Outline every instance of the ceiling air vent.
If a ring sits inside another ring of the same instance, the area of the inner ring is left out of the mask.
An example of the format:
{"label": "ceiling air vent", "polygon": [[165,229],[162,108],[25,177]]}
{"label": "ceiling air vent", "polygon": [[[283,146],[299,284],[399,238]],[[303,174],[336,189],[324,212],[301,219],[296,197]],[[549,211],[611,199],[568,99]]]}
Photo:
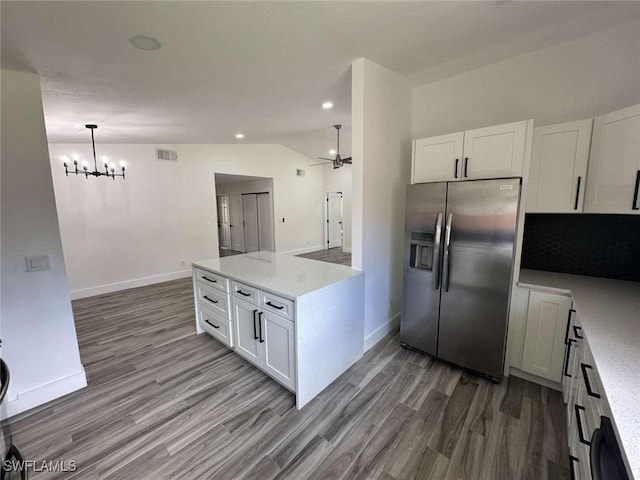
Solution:
{"label": "ceiling air vent", "polygon": [[164,149],[158,148],[156,148],[156,156],[157,160],[177,161],[178,157],[177,155],[177,151],[173,150]]}

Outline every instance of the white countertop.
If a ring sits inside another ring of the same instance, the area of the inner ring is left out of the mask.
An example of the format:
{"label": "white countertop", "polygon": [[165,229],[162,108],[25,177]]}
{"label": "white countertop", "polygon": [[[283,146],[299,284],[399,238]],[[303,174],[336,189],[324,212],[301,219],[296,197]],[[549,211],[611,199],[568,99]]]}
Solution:
{"label": "white countertop", "polygon": [[295,299],[295,298],[344,280],[353,276],[362,275],[362,272],[346,266],[340,265],[283,254],[263,251],[193,262],[193,266],[205,269],[260,288]]}
{"label": "white countertop", "polygon": [[625,455],[633,477],[640,480],[640,283],[531,270],[521,270],[518,285],[524,287],[545,287],[553,291],[572,294],[574,305],[582,321],[582,326],[595,362],[612,413],[614,425],[622,442]]}

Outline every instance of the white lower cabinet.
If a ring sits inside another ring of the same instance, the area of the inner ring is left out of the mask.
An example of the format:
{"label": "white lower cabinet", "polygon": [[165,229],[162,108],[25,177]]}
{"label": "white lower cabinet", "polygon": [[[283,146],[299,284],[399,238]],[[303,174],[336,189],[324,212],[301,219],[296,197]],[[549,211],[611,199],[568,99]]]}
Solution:
{"label": "white lower cabinet", "polygon": [[295,386],[295,346],[294,323],[291,321],[268,312],[264,312],[261,316],[262,326],[262,369],[285,386],[293,390]]}
{"label": "white lower cabinet", "polygon": [[571,307],[571,299],[567,296],[546,293],[533,290],[529,292],[529,300],[527,313],[522,365],[522,370],[537,376],[559,383],[562,379],[562,372],[565,355],[566,335],[568,318]]}
{"label": "white lower cabinet", "polygon": [[579,316],[575,313],[572,317],[567,344],[567,360],[564,373],[567,381],[563,381],[563,390],[567,404],[567,428],[572,478],[580,480],[592,480],[592,474],[590,460],[591,450],[595,431],[600,428],[602,416],[611,418],[611,414],[605,398],[601,381],[593,360],[587,340],[582,329]]}
{"label": "white lower cabinet", "polygon": [[235,298],[232,300],[233,306],[233,327],[235,338],[236,352],[271,376],[284,386],[295,391],[295,349],[294,322],[269,312],[265,311],[246,301]]}

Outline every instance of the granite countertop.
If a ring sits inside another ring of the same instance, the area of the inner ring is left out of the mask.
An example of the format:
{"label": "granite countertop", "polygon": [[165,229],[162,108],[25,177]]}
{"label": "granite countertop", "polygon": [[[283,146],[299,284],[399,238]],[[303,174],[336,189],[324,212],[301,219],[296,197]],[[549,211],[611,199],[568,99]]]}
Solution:
{"label": "granite countertop", "polygon": [[193,262],[193,266],[205,269],[231,278],[293,299],[357,275],[364,275],[361,271],[345,266],[283,254],[262,251],[257,252]]}
{"label": "granite countertop", "polygon": [[518,286],[526,287],[545,288],[549,290],[564,293],[570,292],[574,301],[574,307],[580,316],[584,333],[586,337],[612,413],[614,426],[619,435],[631,476],[640,480],[640,283],[530,270],[521,270]]}

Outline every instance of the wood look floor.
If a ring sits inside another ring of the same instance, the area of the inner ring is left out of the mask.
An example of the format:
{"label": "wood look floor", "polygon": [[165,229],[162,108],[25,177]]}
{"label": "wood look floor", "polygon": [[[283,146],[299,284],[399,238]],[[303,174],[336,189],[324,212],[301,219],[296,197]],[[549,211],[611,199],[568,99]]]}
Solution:
{"label": "wood look floor", "polygon": [[244,252],[227,249],[219,248],[219,256],[220,258],[237,255],[243,254]]}
{"label": "wood look floor", "polygon": [[499,386],[400,347],[397,334],[387,337],[301,411],[295,409],[293,395],[206,334],[195,336],[191,281],[186,279],[73,302],[82,359],[90,380],[87,388],[12,419],[14,438],[28,460],[76,460],[79,470],[72,474],[33,473],[31,478],[96,479],[343,479],[547,479],[568,478],[564,408],[560,393],[511,377]]}
{"label": "wood look floor", "polygon": [[316,260],[339,264],[349,266],[351,265],[351,254],[343,251],[341,247],[335,247],[337,248],[332,248],[309,253],[305,254],[297,255],[300,257]]}

